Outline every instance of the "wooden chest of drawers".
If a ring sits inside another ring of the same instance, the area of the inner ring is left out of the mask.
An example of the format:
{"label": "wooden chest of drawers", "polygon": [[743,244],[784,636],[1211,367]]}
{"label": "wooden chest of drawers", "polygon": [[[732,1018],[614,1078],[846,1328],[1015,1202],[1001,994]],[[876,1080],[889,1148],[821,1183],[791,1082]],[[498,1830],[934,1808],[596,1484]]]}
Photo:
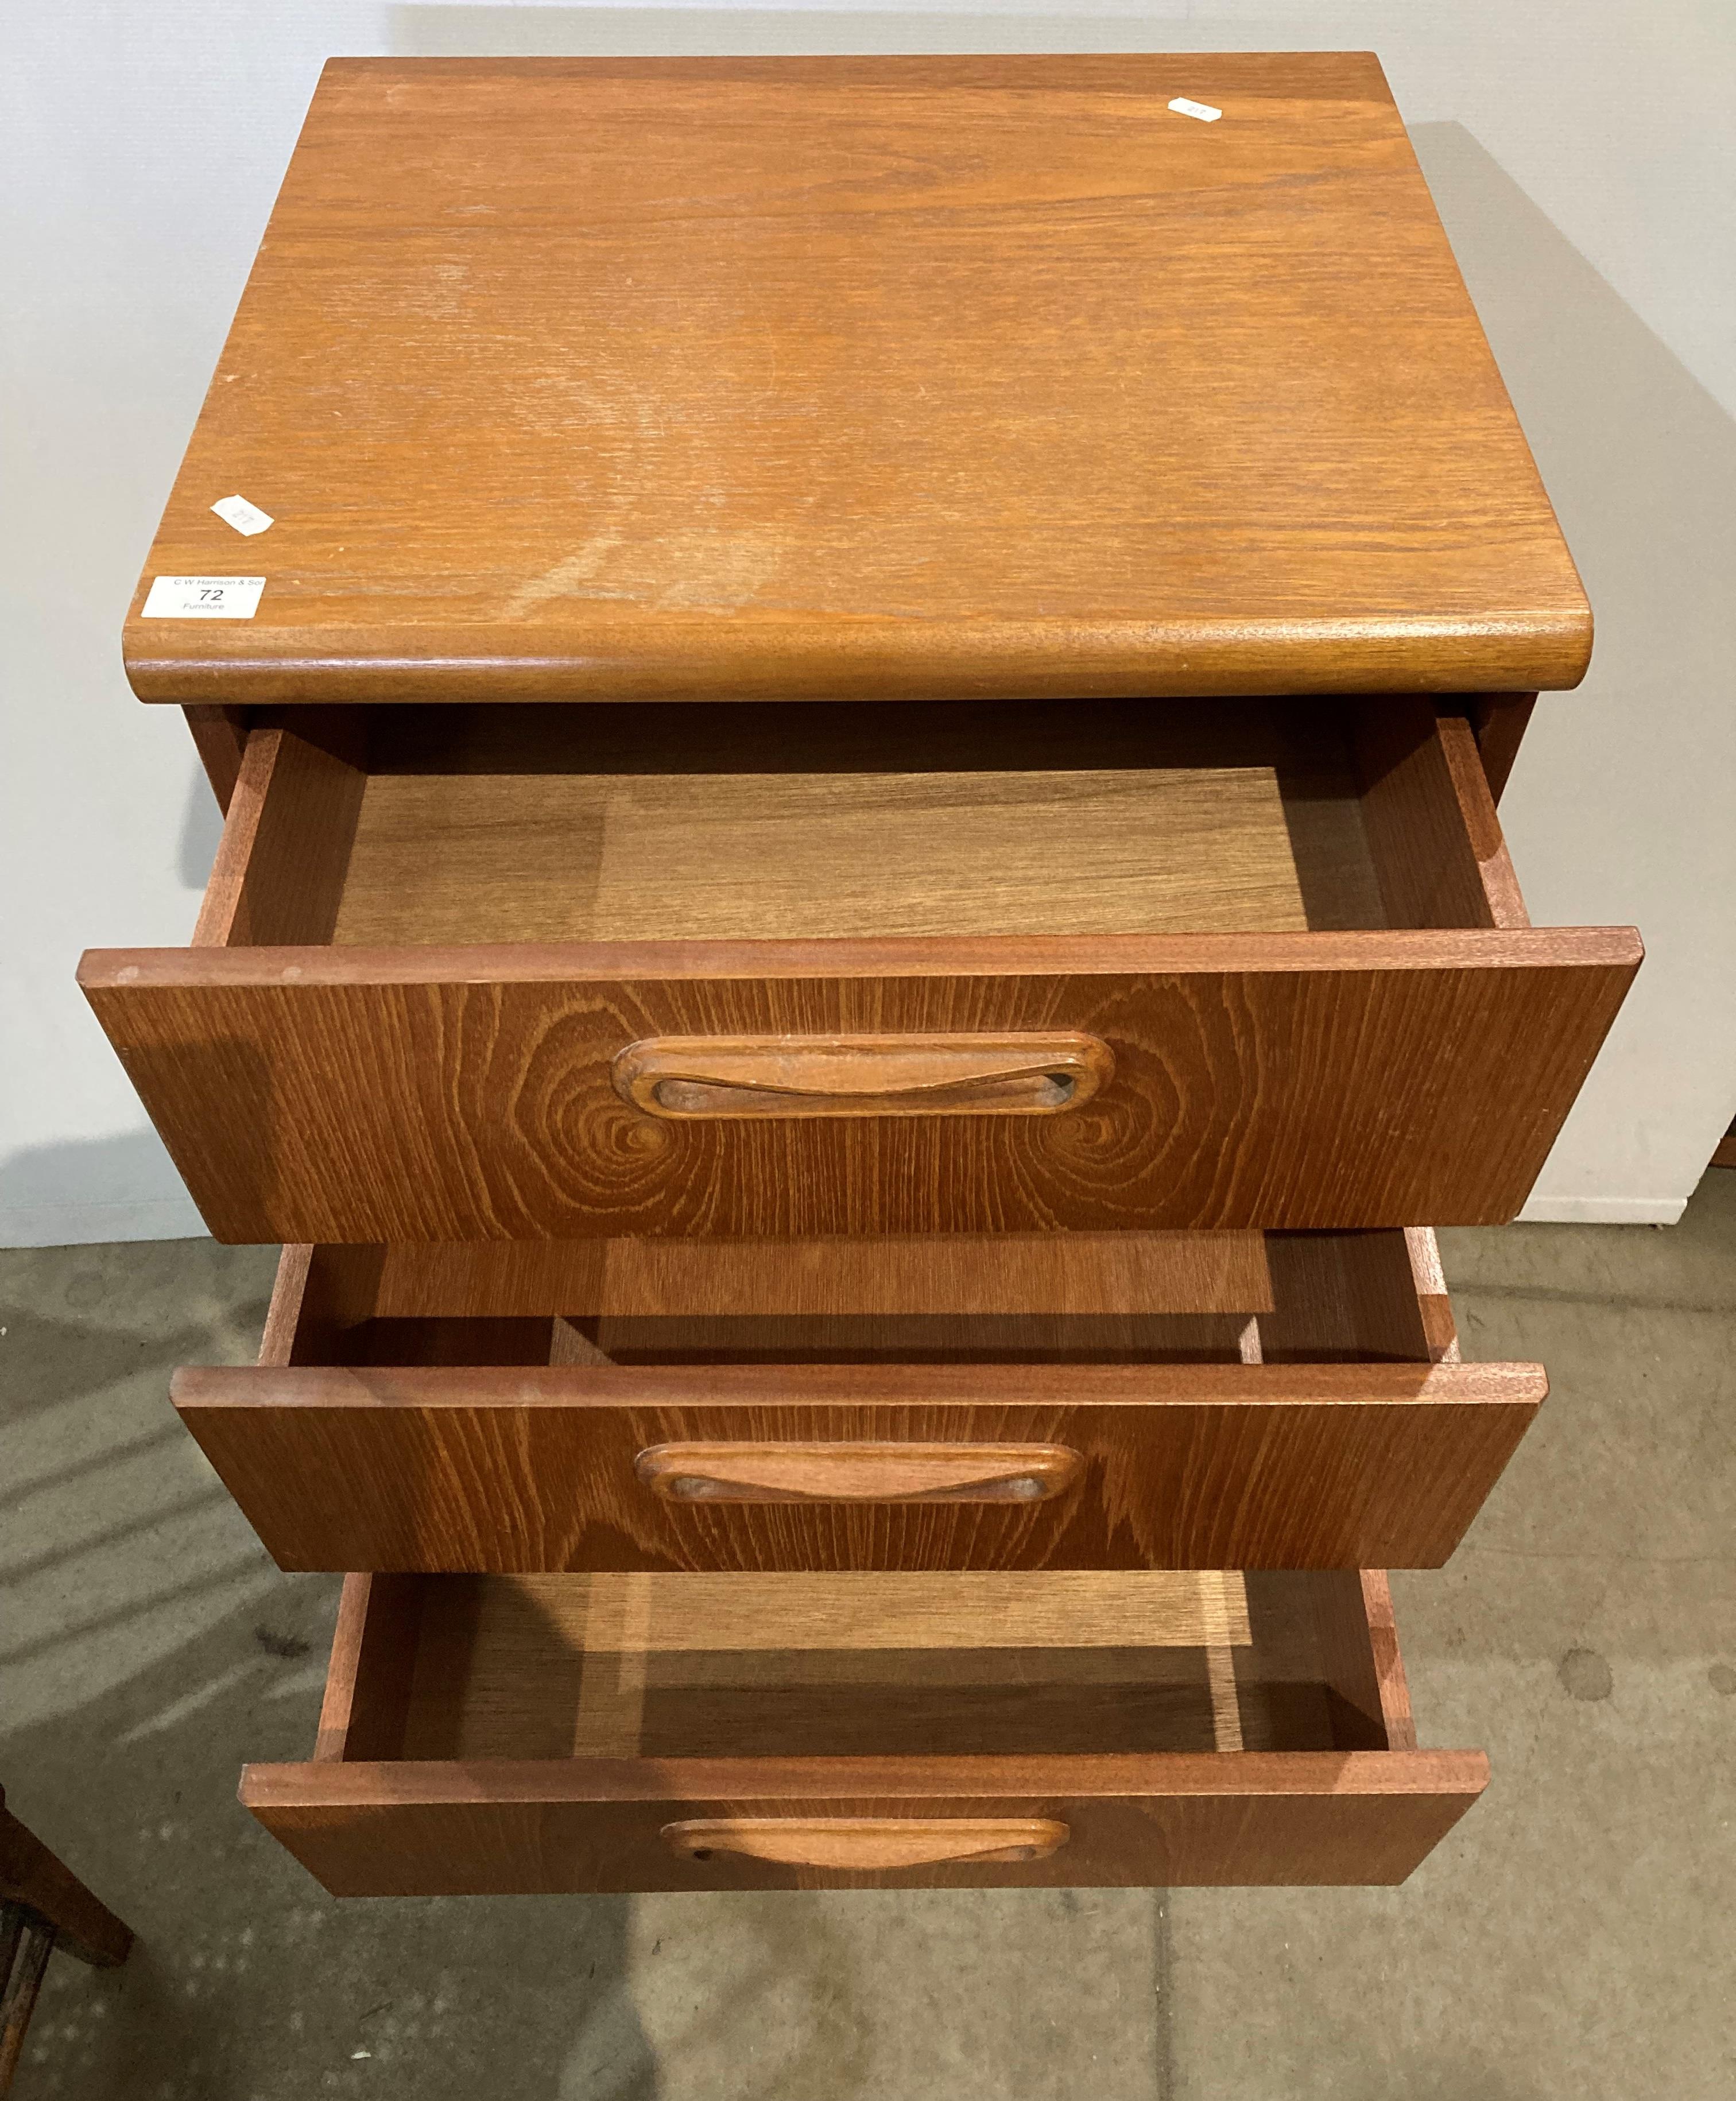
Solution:
{"label": "wooden chest of drawers", "polygon": [[[1632,929],[1532,927],[1495,810],[1534,695],[1583,673],[1590,615],[1380,74],[1366,54],[1064,59],[333,63],[325,74],[126,627],[135,690],[185,709],[228,820],[190,946],[87,954],[81,981],[215,1235],[288,1244],[259,1367],[181,1373],[177,1404],[282,1566],[351,1570],[313,1763],[249,1770],[243,1799],[338,1892],[1402,1878],[1481,1788],[1480,1756],[1417,1751],[1382,1568],[1448,1558],[1543,1397],[1539,1367],[1464,1364],[1427,1227],[1508,1219],[1524,1200],[1639,964]],[[213,505],[237,490],[271,521],[242,544]]]}

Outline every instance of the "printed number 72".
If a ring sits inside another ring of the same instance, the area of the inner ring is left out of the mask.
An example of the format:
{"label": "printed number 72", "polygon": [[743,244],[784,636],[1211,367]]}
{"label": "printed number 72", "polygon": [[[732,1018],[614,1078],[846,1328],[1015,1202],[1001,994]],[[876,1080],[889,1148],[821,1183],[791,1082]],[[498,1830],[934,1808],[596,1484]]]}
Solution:
{"label": "printed number 72", "polygon": [[220,600],[224,595],[223,586],[202,588],[200,591],[199,596],[202,601],[210,600]]}

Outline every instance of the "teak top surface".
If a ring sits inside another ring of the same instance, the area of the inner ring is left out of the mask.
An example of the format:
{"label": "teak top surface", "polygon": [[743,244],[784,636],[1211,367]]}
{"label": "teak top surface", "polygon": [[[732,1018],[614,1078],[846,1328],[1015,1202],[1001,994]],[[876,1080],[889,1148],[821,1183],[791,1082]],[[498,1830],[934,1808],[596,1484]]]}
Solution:
{"label": "teak top surface", "polygon": [[[1590,613],[1376,60],[1368,53],[985,58],[334,61],[326,68],[148,562],[124,643],[135,689],[162,701],[1043,694],[1527,690],[1575,683],[1590,649]],[[139,619],[151,576],[265,575],[252,621]],[[243,539],[208,507],[238,492],[277,521]],[[1211,125],[1167,110],[1181,94],[1222,108]]]}

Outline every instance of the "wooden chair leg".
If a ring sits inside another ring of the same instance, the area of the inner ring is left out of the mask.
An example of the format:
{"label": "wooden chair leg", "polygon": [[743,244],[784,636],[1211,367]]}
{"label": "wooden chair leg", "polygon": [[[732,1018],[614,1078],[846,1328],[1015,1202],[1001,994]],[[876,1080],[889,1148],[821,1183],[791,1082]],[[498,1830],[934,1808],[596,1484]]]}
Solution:
{"label": "wooden chair leg", "polygon": [[4,1961],[3,1982],[0,1982],[0,2095],[9,2091],[22,2051],[26,2032],[56,1935],[53,1926],[24,1905],[7,1901],[0,1909],[0,1956]]}
{"label": "wooden chair leg", "polygon": [[51,1924],[62,1950],[94,1966],[111,1966],[125,1962],[133,1939],[131,1931],[71,1871],[5,1807],[4,1789],[0,1788],[0,1900],[22,1905]]}

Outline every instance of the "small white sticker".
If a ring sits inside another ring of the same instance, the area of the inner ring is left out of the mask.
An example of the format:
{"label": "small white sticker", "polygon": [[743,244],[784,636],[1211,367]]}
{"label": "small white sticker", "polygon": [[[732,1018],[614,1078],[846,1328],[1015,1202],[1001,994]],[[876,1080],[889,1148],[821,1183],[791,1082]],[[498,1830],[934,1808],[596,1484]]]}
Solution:
{"label": "small white sticker", "polygon": [[159,577],[153,579],[140,614],[145,617],[226,619],[250,619],[255,616],[267,579],[262,577]]}
{"label": "small white sticker", "polygon": [[1216,122],[1223,114],[1220,108],[1184,98],[1178,97],[1169,101],[1167,106],[1170,111],[1207,122]]}
{"label": "small white sticker", "polygon": [[241,534],[250,536],[267,530],[274,522],[272,517],[237,494],[219,500],[209,507]]}

